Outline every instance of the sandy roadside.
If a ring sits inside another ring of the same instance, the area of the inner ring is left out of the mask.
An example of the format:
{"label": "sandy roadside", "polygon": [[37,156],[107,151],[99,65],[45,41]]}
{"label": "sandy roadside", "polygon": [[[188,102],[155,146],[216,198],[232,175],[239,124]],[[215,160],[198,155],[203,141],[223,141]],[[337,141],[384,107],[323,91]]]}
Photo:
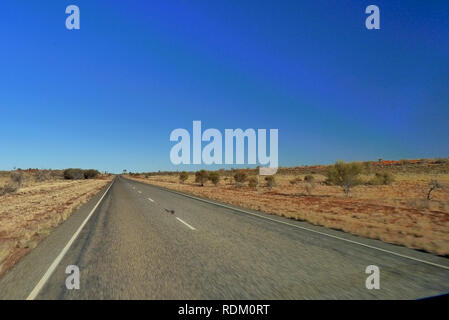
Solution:
{"label": "sandy roadside", "polygon": [[69,217],[74,211],[100,191],[112,178],[104,180],[97,179],[87,180],[75,180],[67,181],[61,180],[49,181],[22,188],[16,193],[0,197],[0,277],[43,239],[50,234],[52,230]]}

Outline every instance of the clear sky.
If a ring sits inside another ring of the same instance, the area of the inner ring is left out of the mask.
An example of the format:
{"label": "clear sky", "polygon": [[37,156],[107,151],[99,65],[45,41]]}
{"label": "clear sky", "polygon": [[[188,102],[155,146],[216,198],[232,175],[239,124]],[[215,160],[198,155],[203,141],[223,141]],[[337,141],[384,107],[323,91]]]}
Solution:
{"label": "clear sky", "polygon": [[[362,160],[449,157],[449,1],[324,1],[203,0],[175,1],[94,1],[90,0],[48,1],[1,0],[0,5],[0,169],[90,167],[114,172],[190,169],[197,167],[175,167],[170,163],[169,152],[174,143],[169,141],[170,132],[178,127],[192,130],[192,120],[201,120],[204,128],[252,128],[279,129],[279,165],[284,166],[331,163],[337,160]],[[81,29],[69,31],[65,27],[65,7],[71,4],[79,5],[81,13]],[[381,30],[365,29],[365,7],[371,4],[380,6]]]}

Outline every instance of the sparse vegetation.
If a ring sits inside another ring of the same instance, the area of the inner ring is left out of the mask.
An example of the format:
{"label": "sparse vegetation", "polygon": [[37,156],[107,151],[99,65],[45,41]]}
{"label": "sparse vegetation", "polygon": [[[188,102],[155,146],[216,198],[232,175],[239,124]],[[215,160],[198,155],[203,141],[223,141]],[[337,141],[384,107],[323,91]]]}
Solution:
{"label": "sparse vegetation", "polygon": [[71,169],[64,170],[63,176],[64,174],[64,179],[71,180],[75,180],[84,179],[84,174],[83,170],[70,168]]}
{"label": "sparse vegetation", "polygon": [[290,180],[289,179],[289,183],[293,186],[297,185],[298,183],[302,181],[303,180],[299,177],[296,177],[294,178]]}
{"label": "sparse vegetation", "polygon": [[209,176],[207,171],[205,170],[200,170],[195,173],[195,181],[196,183],[200,183],[201,186],[204,186],[204,183],[208,180],[208,176]]}
{"label": "sparse vegetation", "polygon": [[[12,194],[1,199],[0,212],[0,234],[4,235],[0,241],[0,277],[22,257],[33,248],[57,226],[68,218],[72,212],[100,191],[111,179],[84,180],[77,182],[70,180],[63,180],[62,171],[58,173],[58,180],[37,182],[34,175],[38,170],[33,169],[29,171],[23,170],[23,183],[19,193],[13,194],[17,189],[18,185],[11,180],[8,172],[8,181],[0,191]],[[7,172],[0,172],[0,178],[4,178]]]}
{"label": "sparse vegetation", "polygon": [[89,170],[84,170],[83,174],[85,179],[93,179],[97,178],[100,174],[101,173],[97,170],[93,169],[87,169]]}
{"label": "sparse vegetation", "polygon": [[42,182],[50,179],[50,173],[48,171],[44,170],[39,170],[34,174],[35,180],[35,181],[40,182]]}
{"label": "sparse vegetation", "polygon": [[338,161],[335,165],[328,167],[327,172],[327,182],[331,184],[341,186],[344,192],[348,197],[350,194],[350,190],[355,186],[361,184],[360,175],[363,170],[362,164],[356,162],[346,163],[342,161]]}
{"label": "sparse vegetation", "polygon": [[17,185],[18,188],[20,188],[22,187],[23,179],[23,173],[20,171],[14,171],[12,172],[10,177],[13,184]]}
{"label": "sparse vegetation", "polygon": [[373,163],[370,161],[365,161],[367,162],[363,162],[363,171],[367,174],[371,174],[373,171],[373,167],[374,169]]}
{"label": "sparse vegetation", "polygon": [[234,178],[236,186],[240,187],[243,186],[244,182],[248,179],[248,174],[246,172],[242,171],[239,171],[234,174]]}
{"label": "sparse vegetation", "polygon": [[253,176],[248,179],[248,183],[249,187],[254,189],[257,188],[258,184],[258,179],[255,177]]}
{"label": "sparse vegetation", "polygon": [[431,200],[431,195],[432,191],[436,190],[437,189],[443,189],[444,187],[444,186],[440,181],[436,180],[431,180],[429,183],[429,189],[427,195],[427,200]]}
{"label": "sparse vegetation", "polygon": [[187,172],[183,171],[179,174],[179,180],[181,183],[185,183],[185,182],[188,178],[189,177]]}
{"label": "sparse vegetation", "polygon": [[88,179],[92,179],[97,178],[100,174],[101,173],[97,170],[92,169],[84,170],[76,168],[71,168],[64,170],[63,175],[65,180],[73,180]]}
{"label": "sparse vegetation", "polygon": [[10,173],[10,180],[4,186],[0,188],[0,195],[4,195],[14,193],[22,187],[23,181],[23,174],[21,171],[17,170]]}
{"label": "sparse vegetation", "polygon": [[[149,173],[150,179],[140,180],[143,175],[134,179],[231,204],[295,219],[304,220],[315,224],[338,229],[362,236],[445,255],[449,255],[447,224],[445,217],[449,214],[449,196],[445,188],[436,188],[431,191],[429,200],[425,199],[430,189],[429,182],[437,176],[440,184],[449,185],[449,166],[440,159],[417,159],[404,162],[387,160],[371,161],[371,171],[367,169],[367,164],[361,163],[361,168],[340,176],[350,176],[350,197],[341,191],[343,183],[333,183],[327,173],[330,166],[319,165],[285,168],[280,168],[276,174],[276,184],[270,193],[268,188],[257,189],[257,169],[248,169],[218,170],[225,182],[214,187],[211,183],[202,188],[195,187],[190,183],[178,184],[179,172],[159,172]],[[237,173],[240,187],[248,182],[249,188],[230,188]],[[313,183],[304,181],[306,175],[312,175],[314,179]],[[265,179],[259,182],[265,186]],[[377,184],[371,184],[375,178]]]}
{"label": "sparse vegetation", "polygon": [[0,188],[0,195],[3,196],[7,194],[13,193],[17,191],[20,188],[17,185],[11,182],[8,182],[4,187]]}
{"label": "sparse vegetation", "polygon": [[214,171],[215,172],[210,172],[208,176],[208,180],[212,182],[215,186],[219,183],[220,179],[220,175],[219,173]]}
{"label": "sparse vegetation", "polygon": [[315,181],[315,177],[312,175],[307,175],[304,177],[304,181],[307,182],[313,182]]}
{"label": "sparse vegetation", "polygon": [[367,184],[374,185],[389,185],[394,182],[394,177],[392,173],[388,172],[378,172],[380,173],[375,173],[375,176],[370,180],[369,180]]}
{"label": "sparse vegetation", "polygon": [[434,158],[435,164],[449,164],[449,159],[447,158],[436,158],[435,160]]}
{"label": "sparse vegetation", "polygon": [[316,185],[315,182],[311,181],[313,182],[308,182],[305,184],[305,188],[306,192],[309,196],[312,195],[313,189],[314,189]]}
{"label": "sparse vegetation", "polygon": [[273,188],[276,184],[275,177],[272,175],[265,177],[266,185],[269,189]]}

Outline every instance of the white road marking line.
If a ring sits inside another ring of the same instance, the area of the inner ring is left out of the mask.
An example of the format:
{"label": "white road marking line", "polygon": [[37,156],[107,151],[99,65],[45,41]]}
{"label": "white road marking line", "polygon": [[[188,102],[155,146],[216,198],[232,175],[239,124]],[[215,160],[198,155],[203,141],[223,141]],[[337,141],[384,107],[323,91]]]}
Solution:
{"label": "white road marking line", "polygon": [[337,236],[311,229],[290,223],[267,217],[254,213],[245,210],[239,209],[219,203],[214,202],[203,199],[193,196],[188,195],[183,193],[171,190],[161,189],[163,190],[184,196],[190,198],[204,202],[230,209],[236,211],[242,212],[251,215],[256,216],[263,219],[268,220],[287,225],[300,229],[304,230],[325,236],[358,245],[368,248],[391,254],[397,256],[411,260],[438,267],[449,270],[449,267],[444,265],[439,264],[416,258],[405,255],[388,250],[366,244]]}
{"label": "white road marking line", "polygon": [[100,199],[80,226],[71,238],[66,245],[53,262],[40,280],[34,288],[26,299],[27,300],[34,300],[48,280],[71,246],[76,239],[83,228],[97,208],[109,190],[115,182],[114,180]]}
{"label": "white road marking line", "polygon": [[175,218],[184,224],[192,230],[196,230],[196,229],[181,219],[177,217]]}
{"label": "white road marking line", "polygon": [[149,198],[147,199],[151,201],[151,202],[155,202],[153,199]]}

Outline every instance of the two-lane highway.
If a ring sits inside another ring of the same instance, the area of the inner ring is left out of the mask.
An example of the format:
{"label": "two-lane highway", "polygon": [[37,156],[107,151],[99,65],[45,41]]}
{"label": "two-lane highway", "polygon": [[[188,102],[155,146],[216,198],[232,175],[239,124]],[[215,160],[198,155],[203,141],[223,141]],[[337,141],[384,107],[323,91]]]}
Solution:
{"label": "two-lane highway", "polygon": [[[247,213],[189,197],[156,187],[118,177],[103,198],[93,199],[99,203],[98,208],[90,207],[92,214],[64,255],[37,291],[36,299],[319,299],[370,299],[385,298],[413,299],[449,292],[449,266],[448,259],[338,232],[283,218],[252,212]],[[86,214],[76,214],[65,223],[52,234],[29,255],[0,280],[0,298],[26,298],[48,270],[70,238],[88,215],[86,208]],[[365,286],[366,275],[365,268],[370,265],[379,266],[381,289],[369,291]],[[68,290],[65,285],[67,275],[65,271],[68,265],[77,265],[80,271],[80,290]]]}

